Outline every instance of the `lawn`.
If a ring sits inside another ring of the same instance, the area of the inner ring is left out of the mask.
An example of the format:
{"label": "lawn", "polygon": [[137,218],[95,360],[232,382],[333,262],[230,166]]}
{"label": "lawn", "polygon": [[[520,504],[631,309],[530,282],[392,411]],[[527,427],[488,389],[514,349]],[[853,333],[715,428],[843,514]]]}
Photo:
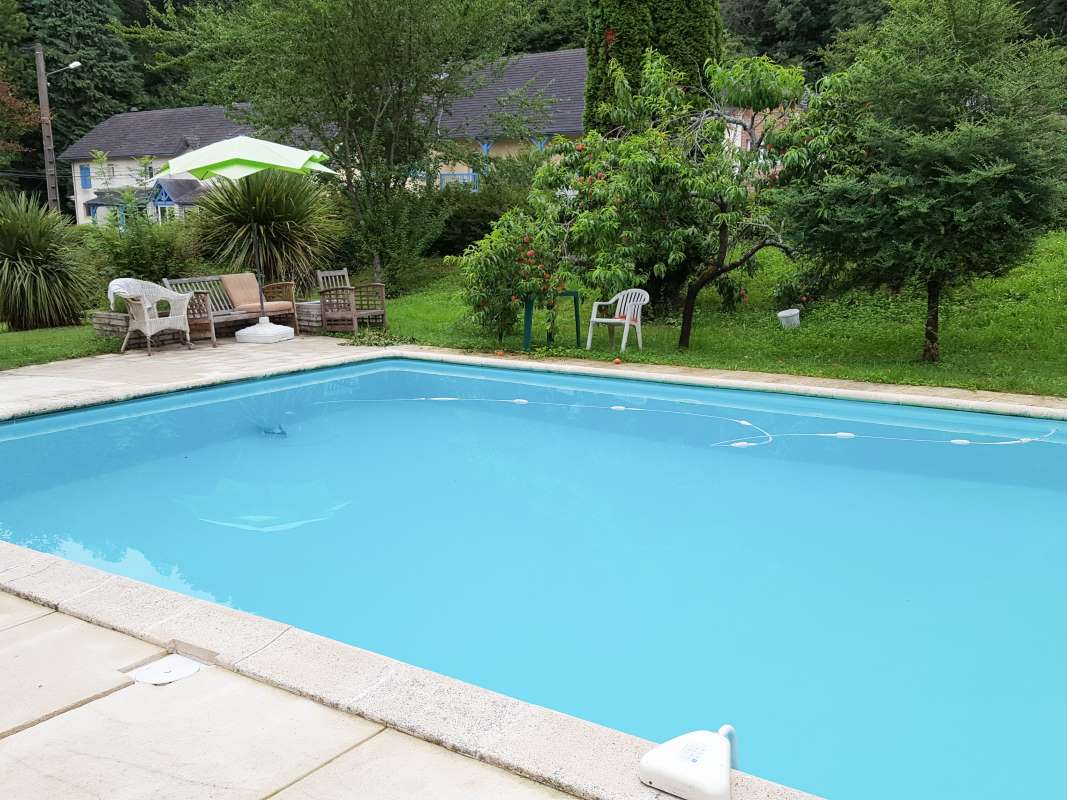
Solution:
{"label": "lawn", "polygon": [[[920,361],[924,299],[916,294],[856,294],[821,302],[804,312],[800,329],[785,331],[778,327],[772,295],[775,284],[791,267],[782,256],[766,258],[756,276],[746,281],[750,302],[732,313],[722,311],[715,291],[706,291],[696,319],[690,351],[677,350],[677,320],[653,320],[644,326],[645,350],[638,351],[634,342],[623,356],[625,361],[784,373],[920,385],[935,385],[1067,396],[1067,231],[1046,236],[1031,260],[1005,277],[984,279],[951,295],[943,306],[942,363],[931,365]],[[460,277],[431,260],[423,286],[388,303],[391,334],[423,344],[486,351],[499,349],[494,340],[469,324],[462,301]],[[0,334],[0,369],[118,350],[118,340],[98,338],[89,326]],[[545,348],[540,315],[535,326],[535,357],[550,355],[608,360],[617,354],[608,349],[606,331],[597,331],[592,352],[570,347]],[[573,342],[573,325],[563,307],[558,343]],[[522,343],[518,332],[504,339],[503,350],[518,351]],[[590,307],[586,298],[582,310],[584,327]]]}
{"label": "lawn", "polygon": [[[627,361],[784,373],[918,385],[935,385],[1067,396],[1067,231],[1046,236],[1029,262],[1004,277],[983,279],[950,295],[942,310],[942,362],[930,365],[920,361],[925,298],[916,294],[855,294],[819,303],[804,312],[800,329],[785,331],[778,326],[772,297],[774,286],[791,267],[783,256],[766,258],[756,276],[746,281],[750,302],[734,312],[722,312],[715,290],[705,290],[695,324],[690,352],[677,350],[677,320],[657,320],[644,326],[645,349],[639,352],[633,342],[623,357]],[[391,333],[427,344],[475,350],[496,350],[497,343],[465,321],[459,276],[446,274],[425,288],[392,301],[389,307]],[[558,355],[605,360],[617,355],[609,350],[606,331],[597,331],[592,352],[571,347],[535,351],[534,355]],[[573,325],[564,306],[557,343],[573,343]],[[521,334],[506,337],[503,349],[520,350]],[[543,326],[535,326],[535,344],[544,342]],[[588,323],[589,304],[583,301],[583,325]]]}
{"label": "lawn", "polygon": [[0,370],[40,363],[117,351],[122,340],[98,337],[90,325],[77,326],[14,332],[7,331],[0,326]]}

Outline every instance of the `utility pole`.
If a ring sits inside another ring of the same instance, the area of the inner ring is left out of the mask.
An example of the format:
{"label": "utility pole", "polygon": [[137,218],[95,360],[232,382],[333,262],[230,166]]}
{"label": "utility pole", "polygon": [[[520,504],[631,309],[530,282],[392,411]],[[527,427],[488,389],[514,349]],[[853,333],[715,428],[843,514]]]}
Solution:
{"label": "utility pole", "polygon": [[40,116],[45,163],[45,171],[48,205],[54,211],[60,211],[60,201],[58,187],[57,173],[48,94],[48,85],[43,46],[40,42],[33,44],[36,66]]}

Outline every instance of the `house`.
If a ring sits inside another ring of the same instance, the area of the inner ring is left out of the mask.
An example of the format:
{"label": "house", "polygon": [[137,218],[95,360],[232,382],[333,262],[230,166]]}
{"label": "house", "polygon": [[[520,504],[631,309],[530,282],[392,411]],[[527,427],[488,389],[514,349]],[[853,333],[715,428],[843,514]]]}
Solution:
{"label": "house", "polygon": [[[58,157],[71,165],[75,187],[74,202],[78,224],[97,220],[110,213],[122,214],[124,190],[134,186],[137,203],[153,218],[182,217],[194,204],[207,185],[185,174],[154,179],[154,172],[176,155],[234,136],[252,133],[251,129],[230,119],[222,105],[125,112],[100,123]],[[581,48],[515,56],[480,74],[472,95],[458,99],[438,117],[439,130],[449,139],[468,144],[485,158],[513,155],[528,147],[544,148],[555,135],[576,139],[583,135],[584,93],[587,70],[586,51]],[[477,187],[476,165],[457,163],[446,165],[439,176],[440,186],[463,182]],[[524,118],[531,135],[526,139],[515,138],[501,117]],[[733,125],[726,138],[744,147],[744,134]],[[93,150],[108,153],[107,165],[102,168],[93,163]],[[141,173],[140,158],[147,158],[147,175]],[[534,102],[525,105],[517,99],[523,93]]]}
{"label": "house", "polygon": [[[75,190],[73,198],[77,222],[82,225],[110,214],[122,214],[125,190],[134,187],[136,200],[154,219],[183,216],[194,204],[206,185],[186,174],[154,180],[154,172],[176,155],[234,136],[253,133],[249,127],[232,121],[221,105],[125,112],[103,121],[61,153],[58,159],[71,165]],[[472,96],[461,98],[439,117],[438,124],[448,138],[470,143],[487,156],[503,156],[530,146],[543,147],[556,134],[572,137],[581,136],[586,68],[585,50],[577,49],[518,56],[481,75],[482,82]],[[529,142],[507,137],[500,123],[502,111],[520,115],[519,104],[505,102],[522,90],[532,97],[540,97],[547,113],[533,115],[531,122],[537,127]],[[475,183],[477,179],[471,166],[463,164],[446,165],[439,180],[442,186],[455,182]],[[108,153],[107,165],[102,168],[93,163],[93,150]],[[141,158],[148,158],[146,174],[142,174]]]}
{"label": "house", "polygon": [[[439,118],[439,127],[446,137],[479,148],[484,157],[512,156],[530,145],[542,149],[557,135],[576,139],[583,135],[584,94],[587,69],[586,51],[584,47],[550,52],[520,55],[512,58],[479,76],[478,88],[469,96],[457,99]],[[454,164],[441,169],[440,181],[441,187],[456,182],[477,184],[477,175],[470,165]],[[501,115],[507,115],[526,123],[531,132],[529,141],[508,136]],[[516,97],[525,94],[544,113],[530,113]]]}
{"label": "house", "polygon": [[[76,222],[83,224],[110,214],[122,214],[125,191],[134,187],[136,202],[155,219],[183,216],[194,204],[206,185],[189,175],[175,175],[155,180],[154,175],[167,161],[184,152],[235,136],[251,133],[251,129],[228,118],[224,106],[199,106],[120,113],[100,123],[60,154],[59,160],[69,164],[73,175]],[[93,151],[107,152],[107,164],[102,167],[94,163]]]}

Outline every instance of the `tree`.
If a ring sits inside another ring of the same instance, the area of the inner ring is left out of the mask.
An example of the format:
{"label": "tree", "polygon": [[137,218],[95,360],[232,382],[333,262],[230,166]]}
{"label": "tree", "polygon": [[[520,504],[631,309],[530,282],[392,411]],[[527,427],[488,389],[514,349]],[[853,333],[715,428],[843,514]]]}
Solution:
{"label": "tree", "polygon": [[306,176],[275,170],[265,170],[237,181],[222,181],[215,184],[199,199],[195,222],[199,242],[209,257],[243,270],[254,271],[268,281],[292,280],[302,287],[313,285],[315,270],[322,268],[337,246],[342,231],[335,199],[325,187]]}
{"label": "tree", "polygon": [[[800,99],[805,81],[799,69],[778,67],[765,59],[744,60],[725,68],[710,62],[704,75],[710,92],[697,98],[682,86],[683,74],[670,69],[663,57],[650,50],[645,57],[638,85],[633,90],[621,64],[611,63],[609,76],[617,91],[608,116],[618,136],[606,137],[593,130],[577,143],[560,139],[553,145],[553,158],[538,170],[526,208],[506,213],[491,235],[458,259],[467,278],[467,296],[477,319],[500,336],[514,324],[521,300],[530,295],[553,312],[556,292],[569,279],[578,280],[604,294],[648,282],[653,276],[678,275],[686,292],[679,346],[689,345],[696,301],[702,290],[736,271],[754,267],[756,254],[768,247],[783,247],[771,224],[763,193],[774,180],[774,165],[763,146],[775,133],[773,117]],[[743,105],[756,110],[757,118],[736,118],[756,140],[754,150],[740,150],[725,140],[726,108]]]}
{"label": "tree", "polygon": [[587,23],[587,0],[538,0],[531,4],[528,20],[517,26],[513,39],[508,46],[508,53],[535,53],[582,47],[585,43]]}
{"label": "tree", "polygon": [[803,65],[810,75],[819,75],[823,68],[822,50],[831,44],[840,32],[862,25],[876,23],[885,12],[888,0],[722,0],[723,19],[729,32],[738,39],[743,50],[770,57],[781,62]]}
{"label": "tree", "polygon": [[1033,31],[1039,35],[1049,35],[1061,38],[1067,36],[1067,0],[1020,0],[1020,4],[1027,13],[1028,22]]}
{"label": "tree", "polygon": [[589,65],[586,88],[585,129],[606,131],[608,122],[603,106],[614,101],[616,87],[612,84],[610,62],[616,62],[632,85],[639,83],[643,56],[648,47],[656,50],[679,72],[681,85],[696,88],[701,82],[704,65],[708,59],[718,62],[722,56],[723,27],[717,0],[589,0],[587,46]]}
{"label": "tree", "polygon": [[37,107],[21,93],[22,78],[27,75],[26,64],[29,59],[18,51],[19,44],[25,39],[27,24],[25,17],[19,11],[15,0],[0,0],[0,184],[10,183],[10,168],[27,149],[22,138],[35,127]]}
{"label": "tree", "polygon": [[19,97],[13,84],[6,77],[5,68],[0,65],[0,183],[7,183],[5,173],[26,149],[20,140],[28,132],[34,129],[37,117],[37,106]]}
{"label": "tree", "polygon": [[1067,60],[1063,50],[1042,39],[1027,39],[1023,15],[1009,0],[895,0],[891,11],[872,38],[858,49],[850,69],[826,79],[807,113],[790,132],[793,148],[785,155],[787,189],[783,195],[782,215],[793,243],[843,286],[919,287],[927,295],[923,359],[939,360],[939,304],[945,291],[981,275],[998,275],[1026,258],[1037,236],[1053,224],[1067,189],[1067,127],[1062,111],[1067,105]]}
{"label": "tree", "polygon": [[583,122],[585,131],[602,130],[607,121],[600,107],[614,99],[616,90],[612,84],[610,64],[614,62],[619,65],[624,75],[633,83],[638,79],[643,53],[651,46],[653,22],[648,3],[641,0],[588,0],[588,20],[586,44],[588,67],[585,91],[585,106]]}
{"label": "tree", "polygon": [[52,77],[49,89],[56,149],[58,153],[99,122],[117,113],[128,111],[140,102],[142,87],[141,75],[128,46],[117,29],[119,10],[112,0],[20,0],[21,8],[29,21],[29,35],[32,40],[43,42],[51,68],[79,59],[83,67]]}
{"label": "tree", "polygon": [[705,64],[709,59],[718,63],[722,58],[723,22],[721,17],[718,0],[660,0],[651,5],[653,20],[653,35],[652,48],[662,55],[672,67],[683,74],[682,82],[684,86],[696,86],[701,83]]}
{"label": "tree", "polygon": [[393,276],[416,259],[441,230],[442,210],[433,185],[436,171],[452,152],[438,122],[448,105],[492,75],[484,69],[502,53],[511,28],[502,22],[517,14],[518,0],[246,0],[229,9],[197,6],[156,19],[148,33],[173,44],[157,67],[188,69],[196,90],[220,102],[247,101],[245,117],[264,135],[325,151],[349,202],[358,239],[377,276]]}

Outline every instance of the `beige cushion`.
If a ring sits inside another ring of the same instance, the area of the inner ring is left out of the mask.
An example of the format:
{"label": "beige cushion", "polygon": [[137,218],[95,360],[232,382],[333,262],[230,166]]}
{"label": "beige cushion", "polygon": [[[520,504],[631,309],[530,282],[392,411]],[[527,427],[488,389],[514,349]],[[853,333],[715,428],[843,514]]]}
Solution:
{"label": "beige cushion", "polygon": [[[292,312],[292,304],[287,301],[268,301],[264,303],[264,309],[266,313]],[[252,303],[245,303],[235,306],[235,310],[241,312],[259,312],[261,304],[257,301]]]}
{"label": "beige cushion", "polygon": [[221,276],[222,283],[234,307],[238,309],[243,305],[255,303],[258,307],[259,299],[259,289],[258,282],[254,273],[247,273],[227,274]]}

